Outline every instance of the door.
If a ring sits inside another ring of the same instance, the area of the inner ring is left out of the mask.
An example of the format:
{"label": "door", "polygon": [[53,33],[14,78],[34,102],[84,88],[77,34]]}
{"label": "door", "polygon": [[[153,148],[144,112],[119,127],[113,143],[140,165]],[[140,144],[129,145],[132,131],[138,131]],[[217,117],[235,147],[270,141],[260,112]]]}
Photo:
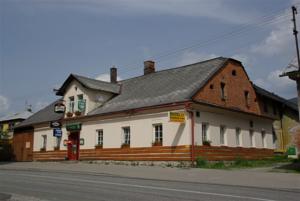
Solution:
{"label": "door", "polygon": [[24,131],[26,132],[15,133],[13,139],[13,148],[16,162],[17,161],[32,161],[33,159],[33,131]]}
{"label": "door", "polygon": [[68,159],[71,160],[78,160],[79,158],[79,132],[75,132],[71,133],[68,137]]}

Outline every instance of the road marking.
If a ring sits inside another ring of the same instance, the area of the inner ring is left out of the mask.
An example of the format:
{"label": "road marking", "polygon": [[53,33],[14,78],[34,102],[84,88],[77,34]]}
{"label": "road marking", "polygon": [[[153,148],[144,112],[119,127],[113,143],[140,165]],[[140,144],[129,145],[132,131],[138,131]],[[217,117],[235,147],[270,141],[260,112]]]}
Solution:
{"label": "road marking", "polygon": [[[97,184],[104,184],[109,185],[122,186],[138,188],[149,189],[154,190],[169,191],[187,193],[197,194],[208,195],[234,198],[245,199],[263,201],[276,201],[276,200],[260,198],[256,197],[244,196],[235,195],[231,194],[213,193],[200,191],[187,190],[172,188],[161,187],[155,186],[151,186],[132,184],[128,184],[113,182],[101,181],[97,181],[82,179],[76,178],[78,179],[70,178],[66,178],[51,176],[36,175],[30,174],[13,174],[16,175],[28,177],[32,177],[50,179],[54,179],[64,181],[83,182]],[[8,175],[6,174],[0,173],[0,175]]]}

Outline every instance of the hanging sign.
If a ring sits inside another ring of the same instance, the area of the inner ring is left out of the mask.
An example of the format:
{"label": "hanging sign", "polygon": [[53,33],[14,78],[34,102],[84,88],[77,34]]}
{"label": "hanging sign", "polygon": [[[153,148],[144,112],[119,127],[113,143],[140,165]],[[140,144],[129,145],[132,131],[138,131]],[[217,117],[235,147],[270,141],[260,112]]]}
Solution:
{"label": "hanging sign", "polygon": [[66,130],[69,131],[77,131],[81,130],[81,124],[79,123],[73,123],[71,124],[67,124],[66,126]]}
{"label": "hanging sign", "polygon": [[59,128],[54,128],[53,131],[53,136],[56,137],[62,137],[62,130]]}
{"label": "hanging sign", "polygon": [[65,108],[66,108],[64,104],[61,102],[59,102],[55,104],[54,107],[54,112],[57,113],[64,113],[65,112]]}
{"label": "hanging sign", "polygon": [[169,121],[172,122],[184,123],[185,121],[185,114],[182,112],[169,112]]}
{"label": "hanging sign", "polygon": [[51,121],[50,123],[50,127],[53,128],[61,128],[62,125],[61,122],[57,121]]}

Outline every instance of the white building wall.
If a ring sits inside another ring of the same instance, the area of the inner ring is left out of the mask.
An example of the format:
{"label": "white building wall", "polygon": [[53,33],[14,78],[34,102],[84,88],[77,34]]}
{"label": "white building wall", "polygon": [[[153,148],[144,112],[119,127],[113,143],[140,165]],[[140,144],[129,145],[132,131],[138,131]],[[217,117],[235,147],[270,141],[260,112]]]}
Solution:
{"label": "white building wall", "polygon": [[[236,128],[241,128],[240,145],[242,147],[250,147],[250,137],[249,130],[253,129],[254,137],[255,138],[253,147],[259,148],[263,148],[262,143],[262,135],[261,133],[263,129],[266,133],[265,144],[265,148],[273,149],[272,128],[272,120],[263,119],[261,118],[255,117],[251,119],[247,117],[243,117],[240,115],[226,114],[207,112],[200,112],[200,117],[195,117],[195,143],[198,145],[202,145],[202,124],[205,123],[209,124],[207,135],[208,133],[208,138],[213,146],[220,146],[220,126],[222,125],[226,127],[225,138],[225,142],[224,146],[235,147],[237,146],[236,137]],[[250,120],[254,121],[253,122],[253,128],[250,127]]]}

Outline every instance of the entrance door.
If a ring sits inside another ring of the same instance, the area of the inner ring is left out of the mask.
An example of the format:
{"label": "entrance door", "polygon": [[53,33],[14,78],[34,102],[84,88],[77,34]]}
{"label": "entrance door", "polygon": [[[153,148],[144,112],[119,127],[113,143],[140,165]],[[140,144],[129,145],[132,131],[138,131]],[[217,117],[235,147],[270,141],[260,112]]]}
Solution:
{"label": "entrance door", "polygon": [[68,137],[68,142],[69,140],[68,147],[68,159],[71,160],[78,160],[79,158],[79,132],[72,132]]}

